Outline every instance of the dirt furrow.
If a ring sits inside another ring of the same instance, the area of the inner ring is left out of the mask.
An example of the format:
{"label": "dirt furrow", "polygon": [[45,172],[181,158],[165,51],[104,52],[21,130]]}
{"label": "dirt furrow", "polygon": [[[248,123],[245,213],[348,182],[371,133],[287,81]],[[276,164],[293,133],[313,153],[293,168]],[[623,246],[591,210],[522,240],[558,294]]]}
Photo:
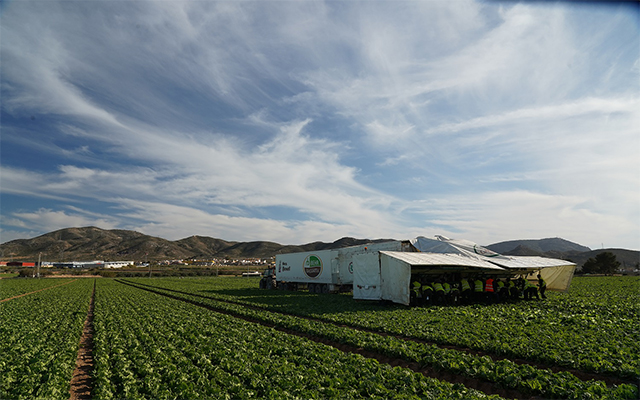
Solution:
{"label": "dirt furrow", "polygon": [[90,300],[89,309],[85,321],[76,360],[76,366],[71,380],[70,395],[70,400],[77,400],[92,399],[91,395],[93,387],[93,379],[92,375],[94,367],[93,346],[93,340],[94,330],[93,325],[96,284],[95,279],[92,295]]}

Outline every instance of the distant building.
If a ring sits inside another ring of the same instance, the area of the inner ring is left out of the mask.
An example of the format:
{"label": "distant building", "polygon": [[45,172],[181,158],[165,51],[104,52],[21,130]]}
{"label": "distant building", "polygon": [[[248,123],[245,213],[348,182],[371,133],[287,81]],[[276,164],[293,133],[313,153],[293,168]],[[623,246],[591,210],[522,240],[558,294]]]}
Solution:
{"label": "distant building", "polygon": [[0,266],[17,267],[35,267],[36,263],[34,262],[26,262],[14,261],[10,261],[8,262],[0,262]]}
{"label": "distant building", "polygon": [[115,261],[107,262],[100,260],[93,261],[77,261],[63,262],[53,263],[52,266],[56,268],[120,268],[134,264],[134,261]]}
{"label": "distant building", "polygon": [[105,262],[104,264],[104,268],[120,268],[134,265],[134,261],[114,261],[112,262]]}

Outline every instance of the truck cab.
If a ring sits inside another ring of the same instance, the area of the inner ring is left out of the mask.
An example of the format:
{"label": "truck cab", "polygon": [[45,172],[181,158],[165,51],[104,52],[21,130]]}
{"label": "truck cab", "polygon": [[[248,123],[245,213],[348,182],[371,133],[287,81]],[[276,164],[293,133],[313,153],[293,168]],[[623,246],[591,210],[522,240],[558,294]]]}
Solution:
{"label": "truck cab", "polygon": [[276,283],[275,266],[269,266],[263,273],[259,285],[259,289],[275,289],[277,285]]}

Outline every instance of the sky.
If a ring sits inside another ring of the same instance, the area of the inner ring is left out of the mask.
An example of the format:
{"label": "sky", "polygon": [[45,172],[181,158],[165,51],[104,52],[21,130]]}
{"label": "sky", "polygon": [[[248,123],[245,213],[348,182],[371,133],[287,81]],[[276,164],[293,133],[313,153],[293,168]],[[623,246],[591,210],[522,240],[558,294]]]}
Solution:
{"label": "sky", "polygon": [[640,249],[640,11],[633,3],[454,1],[10,1],[0,3],[1,32],[0,51],[0,242],[33,237],[62,228],[87,226],[133,230],[171,240],[200,235],[235,241],[271,241],[283,244],[334,241],[342,237],[406,239],[442,235],[486,245],[507,240],[558,237],[590,247]]}

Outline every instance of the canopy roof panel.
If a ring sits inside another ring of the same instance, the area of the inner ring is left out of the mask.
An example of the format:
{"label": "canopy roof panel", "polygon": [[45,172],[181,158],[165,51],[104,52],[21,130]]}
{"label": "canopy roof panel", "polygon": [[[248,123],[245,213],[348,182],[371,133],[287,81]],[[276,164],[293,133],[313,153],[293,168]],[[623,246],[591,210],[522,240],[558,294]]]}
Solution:
{"label": "canopy roof panel", "polygon": [[476,259],[459,254],[445,253],[404,252],[386,251],[381,251],[381,253],[393,258],[400,260],[412,266],[455,266],[479,268],[497,270],[504,270],[500,266],[478,259]]}
{"label": "canopy roof panel", "polygon": [[538,269],[563,266],[575,266],[575,264],[564,260],[541,257],[513,256],[505,256],[480,246],[473,242],[465,240],[457,240],[451,239],[441,236],[438,236],[434,239],[423,237],[419,237],[410,240],[411,244],[418,250],[423,253],[441,253],[450,254],[494,264],[509,269]]}
{"label": "canopy roof panel", "polygon": [[503,267],[511,269],[528,269],[532,268],[536,269],[552,267],[567,266],[574,266],[577,264],[564,260],[533,256],[511,256],[507,260],[501,259],[492,259],[491,262]]}

